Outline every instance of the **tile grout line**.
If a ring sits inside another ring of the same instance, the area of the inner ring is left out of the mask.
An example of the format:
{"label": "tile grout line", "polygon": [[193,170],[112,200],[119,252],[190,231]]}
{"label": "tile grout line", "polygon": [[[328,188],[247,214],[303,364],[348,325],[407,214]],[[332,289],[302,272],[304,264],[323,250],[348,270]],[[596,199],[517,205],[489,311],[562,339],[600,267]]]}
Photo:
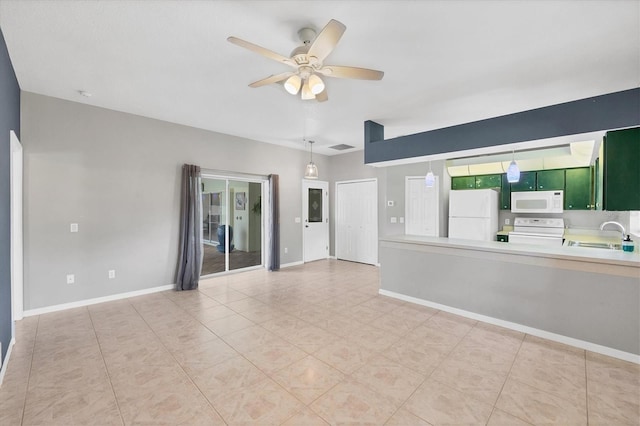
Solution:
{"label": "tile grout line", "polygon": [[111,377],[111,374],[107,366],[102,349],[102,345],[100,344],[100,340],[97,333],[91,312],[87,306],[87,311],[92,327],[100,353],[105,371],[106,372],[109,383],[120,418],[123,426],[126,425],[118,399],[114,389],[113,384]]}
{"label": "tile grout line", "polygon": [[[524,334],[520,342],[518,349],[515,354],[511,363],[511,365],[505,377],[505,379],[498,393],[495,401],[492,408],[492,412],[489,418],[490,419],[496,409],[500,409],[496,405],[499,400],[502,393],[504,389],[505,383],[509,380],[513,367],[520,352],[523,344],[526,338],[526,334]],[[507,412],[510,415],[528,423],[530,422],[524,420],[517,416]]]}
{"label": "tile grout line", "polygon": [[[147,326],[156,337],[158,341],[165,349],[169,355],[184,374],[192,385],[197,389],[204,399],[224,423],[228,426],[227,422],[214,405],[206,396],[200,388],[186,371],[182,365],[178,361],[173,354],[173,353],[167,346],[153,328],[149,324],[143,315],[137,309],[134,304],[130,304],[136,312],[141,318]],[[180,309],[185,312],[185,314],[190,316],[187,311],[176,303],[169,297],[163,295],[166,299],[170,301]],[[197,288],[196,291],[200,291]],[[216,334],[212,332],[214,335]]]}
{"label": "tile grout line", "polygon": [[31,353],[31,359],[29,367],[29,372],[27,380],[27,385],[25,390],[25,394],[23,404],[23,410],[21,420],[21,425],[24,424],[24,419],[26,411],[27,401],[29,389],[31,378],[31,374],[33,366],[33,362],[35,353],[35,349],[37,338],[40,322],[40,314],[37,320],[35,333]]}

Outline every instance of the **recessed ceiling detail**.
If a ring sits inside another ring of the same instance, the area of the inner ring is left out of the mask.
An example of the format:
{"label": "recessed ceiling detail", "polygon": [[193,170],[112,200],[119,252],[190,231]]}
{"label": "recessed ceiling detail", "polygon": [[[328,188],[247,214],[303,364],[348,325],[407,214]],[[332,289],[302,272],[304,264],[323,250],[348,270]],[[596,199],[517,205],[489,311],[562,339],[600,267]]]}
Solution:
{"label": "recessed ceiling detail", "polygon": [[344,144],[339,144],[337,145],[333,145],[328,148],[340,151],[341,151],[354,148],[356,147],[350,145]]}

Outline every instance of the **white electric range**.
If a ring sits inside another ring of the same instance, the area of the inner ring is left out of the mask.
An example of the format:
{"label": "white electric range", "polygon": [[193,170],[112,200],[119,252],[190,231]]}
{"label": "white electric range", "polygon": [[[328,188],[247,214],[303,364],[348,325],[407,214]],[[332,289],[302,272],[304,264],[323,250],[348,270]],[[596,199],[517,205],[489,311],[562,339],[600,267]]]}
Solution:
{"label": "white electric range", "polygon": [[563,242],[564,228],[564,220],[561,218],[531,218],[517,217],[514,221],[514,230],[509,233],[509,243],[557,246],[562,246]]}

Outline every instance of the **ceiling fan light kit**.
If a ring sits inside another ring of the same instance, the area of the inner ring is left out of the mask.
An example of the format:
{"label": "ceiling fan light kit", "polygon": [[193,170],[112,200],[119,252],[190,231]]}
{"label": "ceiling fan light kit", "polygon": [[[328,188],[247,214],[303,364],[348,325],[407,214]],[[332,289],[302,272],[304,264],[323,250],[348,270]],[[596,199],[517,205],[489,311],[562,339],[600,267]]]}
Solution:
{"label": "ceiling fan light kit", "polygon": [[382,80],[384,73],[376,70],[346,66],[323,65],[323,61],[334,49],[346,30],[346,26],[333,18],[316,37],[316,31],[310,28],[303,28],[297,32],[303,44],[297,47],[291,52],[290,57],[286,57],[270,50],[238,38],[231,36],[226,39],[232,43],[292,67],[296,70],[266,77],[248,85],[253,88],[284,81],[285,90],[292,95],[300,94],[302,100],[314,100],[321,102],[328,100],[325,83],[320,76],[349,79]]}

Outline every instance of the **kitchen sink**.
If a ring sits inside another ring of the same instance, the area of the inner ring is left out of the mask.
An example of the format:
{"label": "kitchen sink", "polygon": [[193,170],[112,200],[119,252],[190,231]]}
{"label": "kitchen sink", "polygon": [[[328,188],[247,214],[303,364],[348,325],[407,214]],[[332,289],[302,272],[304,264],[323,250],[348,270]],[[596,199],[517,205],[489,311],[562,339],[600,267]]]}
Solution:
{"label": "kitchen sink", "polygon": [[621,250],[621,244],[609,243],[587,242],[574,241],[570,240],[566,246],[573,247],[577,247],[594,248],[614,250]]}

